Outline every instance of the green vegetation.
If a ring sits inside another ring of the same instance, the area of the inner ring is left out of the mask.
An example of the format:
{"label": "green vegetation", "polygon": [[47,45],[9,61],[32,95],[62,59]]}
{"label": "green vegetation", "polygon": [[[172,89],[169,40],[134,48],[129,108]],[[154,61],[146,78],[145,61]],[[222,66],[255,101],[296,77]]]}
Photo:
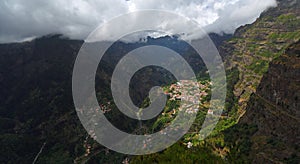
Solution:
{"label": "green vegetation", "polygon": [[143,163],[166,163],[170,164],[179,163],[185,163],[190,164],[202,162],[200,163],[225,163],[221,158],[216,155],[204,146],[202,147],[196,147],[189,149],[185,146],[180,143],[177,143],[172,146],[164,151],[159,153],[149,155],[139,156],[132,158],[130,162],[134,164]]}
{"label": "green vegetation", "polygon": [[[71,81],[72,67],[78,50],[83,42],[52,38],[42,38],[30,43],[25,43],[21,45],[15,44],[11,47],[3,45],[5,51],[0,51],[0,64],[1,76],[7,77],[6,85],[0,85],[2,94],[0,98],[2,102],[0,108],[1,115],[0,120],[0,142],[1,146],[0,163],[31,163],[43,144],[46,143],[45,148],[38,159],[38,163],[71,163],[75,161],[79,163],[121,163],[127,156],[132,163],[245,163],[251,159],[251,149],[255,141],[251,137],[258,131],[258,126],[253,124],[238,123],[239,119],[246,108],[252,93],[256,91],[262,77],[268,71],[270,62],[282,55],[287,47],[300,39],[300,24],[298,12],[281,15],[277,17],[267,16],[260,19],[253,24],[243,27],[237,32],[236,37],[231,39],[222,47],[225,53],[224,59],[228,65],[227,74],[227,89],[225,109],[222,117],[209,137],[202,141],[199,140],[199,131],[208,111],[211,94],[207,71],[203,63],[195,59],[192,52],[188,52],[188,59],[195,66],[200,68],[196,71],[199,82],[206,87],[201,90],[207,94],[200,101],[200,106],[194,123],[187,134],[183,136],[181,140],[169,148],[161,152],[143,156],[128,156],[110,151],[100,145],[87,134],[80,123],[75,112],[72,100]],[[128,118],[122,114],[112,102],[109,87],[109,73],[113,73],[110,64],[104,63],[104,69],[97,72],[96,85],[96,94],[100,104],[109,109],[105,116],[114,125],[120,129],[132,133],[150,133],[160,130],[169,124],[177,115],[180,101],[175,98],[168,101],[162,114],[154,120],[142,122],[145,127],[139,127],[139,122]],[[265,138],[266,144],[276,148],[283,146],[284,142],[274,137]],[[298,154],[293,154],[282,162],[297,163],[299,159]],[[149,98],[141,103],[141,108],[149,106]],[[120,51],[125,52],[121,47],[112,50],[114,54]],[[170,93],[175,90],[166,85],[164,89]],[[107,60],[116,61],[115,57]],[[143,97],[138,95],[142,102]],[[188,147],[188,142],[193,145]],[[294,149],[299,152],[299,147]],[[170,78],[165,76],[163,80]],[[87,149],[87,143],[91,148]],[[290,8],[288,12],[293,12]]]}
{"label": "green vegetation", "polygon": [[268,68],[268,66],[269,66],[267,61],[254,61],[251,65],[247,66],[246,67],[246,68],[251,70],[258,75],[262,75],[267,72]]}
{"label": "green vegetation", "polygon": [[278,17],[276,21],[277,23],[285,25],[288,28],[292,28],[299,27],[300,23],[299,19],[296,15],[292,13],[287,13],[289,14],[283,14]]}
{"label": "green vegetation", "polygon": [[257,130],[258,129],[256,125],[241,124],[237,124],[231,128],[226,130],[224,134],[225,134],[225,141],[228,147],[231,147],[229,157],[228,155],[228,159],[231,161],[233,161],[236,163],[244,163],[245,161],[249,161],[250,164],[249,155],[249,154],[252,144],[252,142],[250,138]]}
{"label": "green vegetation", "polygon": [[233,92],[234,91],[234,87],[237,82],[239,79],[239,70],[237,68],[233,68],[233,69],[227,71],[227,93],[226,97],[225,110],[224,112],[226,112],[231,116],[233,116],[237,111],[237,103],[238,99],[235,96]]}
{"label": "green vegetation", "polygon": [[281,41],[289,39],[295,39],[300,37],[300,35],[299,31],[297,31],[293,32],[279,33],[277,33],[275,32],[270,34],[268,37],[271,41]]}

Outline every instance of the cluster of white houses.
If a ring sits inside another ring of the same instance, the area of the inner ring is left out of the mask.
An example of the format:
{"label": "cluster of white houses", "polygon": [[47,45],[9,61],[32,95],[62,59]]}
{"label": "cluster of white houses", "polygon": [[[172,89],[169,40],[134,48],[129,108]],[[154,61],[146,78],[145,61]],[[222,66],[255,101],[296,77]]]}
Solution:
{"label": "cluster of white houses", "polygon": [[[197,106],[201,104],[201,100],[208,95],[207,91],[209,90],[210,82],[205,85],[204,85],[198,82],[191,80],[181,80],[181,81],[171,85],[165,93],[169,98],[169,100],[178,100],[182,101],[181,108],[179,108],[180,111],[184,109],[187,113],[193,113],[198,112],[199,108]],[[207,114],[213,114],[213,110],[209,110]]]}

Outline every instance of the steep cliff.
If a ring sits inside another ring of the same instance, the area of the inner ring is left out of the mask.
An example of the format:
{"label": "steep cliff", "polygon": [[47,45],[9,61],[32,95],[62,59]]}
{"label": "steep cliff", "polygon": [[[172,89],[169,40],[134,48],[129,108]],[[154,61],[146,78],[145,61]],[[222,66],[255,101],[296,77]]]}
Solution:
{"label": "steep cliff", "polygon": [[237,68],[239,71],[239,78],[234,87],[234,94],[238,100],[238,115],[243,115],[247,106],[251,94],[256,92],[257,86],[260,84],[262,76],[266,73],[269,67],[269,63],[274,59],[283,54],[284,50],[291,44],[300,39],[300,4],[299,0],[287,0],[285,1],[279,0],[277,7],[268,10],[261,15],[253,24],[240,27],[235,33],[233,38],[224,44],[221,50],[228,69]]}
{"label": "steep cliff", "polygon": [[[299,0],[278,0],[278,7],[270,9],[262,14],[253,24],[244,26],[238,29],[232,38],[219,48],[222,53],[228,69],[228,94],[226,106],[228,111],[215,129],[215,133],[197,147],[189,149],[183,144],[179,142],[172,147],[162,152],[154,154],[148,158],[144,156],[137,157],[142,161],[154,163],[170,161],[175,162],[196,162],[203,161],[209,163],[213,160],[217,163],[228,162],[274,162],[299,163],[299,104],[300,88],[299,84],[300,70],[299,57],[300,43],[295,44],[300,38],[300,6]],[[0,88],[1,92],[0,99],[0,142],[2,146],[0,152],[0,162],[5,163],[30,163],[46,142],[43,152],[39,158],[39,162],[109,162],[121,162],[126,156],[109,151],[88,137],[77,118],[73,105],[71,93],[71,79],[73,62],[82,42],[54,37],[45,37],[27,43],[0,45]],[[112,115],[115,121],[124,126],[133,124],[128,121],[120,121],[122,117],[118,115]],[[221,44],[218,36],[216,45]],[[107,83],[102,80],[101,86]],[[114,53],[121,49],[114,49]],[[222,155],[222,159],[216,155]],[[88,149],[90,153],[86,155]]]}
{"label": "steep cliff", "polygon": [[282,162],[295,163],[300,162],[300,132],[299,128],[300,122],[300,100],[299,102],[300,94],[300,41],[287,49],[285,54],[276,59],[270,63],[270,67],[268,71],[264,76],[261,83],[257,89],[257,92],[252,94],[247,109],[245,116],[241,119],[240,124],[245,124],[257,127],[257,131],[250,137],[252,144],[250,155],[250,159],[253,159],[253,162]]}

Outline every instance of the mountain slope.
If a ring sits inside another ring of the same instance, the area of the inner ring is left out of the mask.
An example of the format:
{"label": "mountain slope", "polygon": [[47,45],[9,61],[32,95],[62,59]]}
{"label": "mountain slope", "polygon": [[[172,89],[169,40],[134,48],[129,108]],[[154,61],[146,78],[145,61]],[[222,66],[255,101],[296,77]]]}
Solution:
{"label": "mountain slope", "polygon": [[[300,38],[300,14],[299,10],[300,2],[293,0],[284,1],[280,0],[277,7],[267,10],[252,24],[241,27],[236,31],[233,37],[219,48],[227,67],[228,89],[225,114],[229,114],[227,118],[221,119],[215,129],[215,132],[205,140],[203,145],[200,146],[214,151],[214,153],[219,155],[225,159],[224,162],[229,161],[232,163],[250,163],[254,161],[262,162],[263,160],[256,159],[253,147],[255,146],[263,148],[262,143],[258,144],[252,141],[252,136],[260,133],[260,131],[268,130],[269,126],[260,127],[258,124],[252,123],[250,119],[248,124],[245,124],[243,114],[255,112],[259,116],[263,112],[256,109],[252,111],[250,105],[258,101],[250,96],[255,93],[259,85],[263,85],[267,82],[262,80],[263,76],[273,67],[268,68],[276,59],[283,55],[286,49],[292,44],[296,43]],[[295,149],[287,149],[283,151],[279,144],[278,147],[273,147],[275,154],[268,159],[268,162],[283,161],[293,157],[289,155],[298,151]],[[142,158],[138,161],[155,161],[156,155],[155,156]],[[291,121],[287,127],[291,127],[295,130],[297,130],[295,121]],[[280,133],[279,129],[272,129],[273,133]],[[257,122],[263,123],[264,119],[260,118]],[[278,158],[274,156],[284,154],[283,157]],[[283,85],[279,87],[283,90],[287,87]],[[284,115],[279,114],[279,118],[284,119]],[[284,68],[280,68],[276,71],[284,71]],[[176,151],[171,148],[168,152]],[[263,105],[268,105],[268,102],[264,102]],[[285,105],[282,111],[287,110]],[[294,137],[290,142],[296,141]],[[281,135],[278,139],[284,139]],[[299,90],[296,86],[294,90]],[[285,151],[291,151],[286,154]],[[272,154],[268,151],[268,155]]]}
{"label": "mountain slope", "polygon": [[40,161],[59,162],[72,162],[72,158],[83,152],[81,147],[83,139],[86,135],[75,113],[72,101],[71,88],[71,80],[72,66],[78,51],[83,41],[78,41],[65,39],[60,36],[50,36],[37,39],[31,42],[12,44],[6,44],[0,45],[0,78],[0,88],[1,92],[0,103],[0,112],[1,128],[0,139],[1,146],[0,155],[0,163],[31,163],[42,146],[45,142],[45,146],[39,158]]}
{"label": "mountain slope", "polygon": [[[112,161],[121,162],[125,155],[109,151],[89,137],[79,121],[73,103],[71,87],[73,82],[71,80],[74,61],[83,41],[73,40],[65,38],[60,35],[49,35],[29,42],[9,44],[0,44],[0,143],[2,146],[0,152],[0,163],[31,163],[42,148],[42,152],[39,155],[37,162],[66,162],[99,161],[104,162]],[[110,74],[113,72],[113,64],[116,64],[118,60],[130,50],[146,44],[146,43],[129,44],[117,42],[108,52],[107,58],[103,60],[102,67],[97,71],[96,84],[97,97],[103,97],[99,101],[102,105],[109,106],[112,110],[106,117],[115,125],[121,129],[128,130],[138,124],[127,118],[112,105],[111,97],[109,87]],[[146,78],[143,72],[137,73],[133,79],[132,83],[136,100],[143,100],[148,86],[154,85],[158,85],[164,82],[164,77],[155,70],[147,69],[145,71],[152,72],[151,77],[148,73]],[[203,62],[187,52],[187,44],[169,37],[154,39],[148,38],[148,44],[160,44],[174,49],[180,53],[185,55],[184,57],[193,64],[197,65],[198,71],[207,72],[202,68],[206,67],[201,63]],[[158,82],[149,80],[151,79],[159,80]],[[144,80],[148,85],[143,84]],[[213,36],[218,39],[216,35]]]}
{"label": "mountain slope", "polygon": [[[196,162],[203,161],[209,163],[212,159],[219,163],[234,162],[297,162],[299,147],[299,131],[297,126],[299,122],[299,70],[299,60],[297,55],[299,51],[299,44],[290,45],[300,40],[300,13],[298,0],[280,0],[278,6],[267,11],[253,24],[242,27],[237,30],[233,38],[226,42],[220,49],[228,68],[229,93],[227,99],[227,115],[219,123],[213,136],[202,142],[200,146],[189,149],[181,142],[162,152],[147,156],[132,157],[139,161],[154,162],[180,162]],[[97,143],[87,136],[78,119],[73,105],[71,91],[71,80],[73,63],[82,42],[55,37],[45,37],[26,43],[0,45],[0,88],[1,92],[0,99],[0,142],[2,146],[0,152],[0,163],[31,163],[39,151],[44,148],[39,157],[38,162],[120,162],[125,158],[125,156],[108,150]],[[129,121],[125,123],[116,118],[124,118],[118,114],[110,118],[117,120],[119,126],[130,126],[134,123]],[[189,59],[199,66],[202,62],[196,62],[191,54]],[[121,48],[112,50],[112,52],[127,52]],[[107,85],[107,79],[100,81],[100,85]],[[108,96],[103,93],[99,93],[100,96]],[[180,46],[172,45],[180,50]],[[164,43],[163,39],[157,41]],[[106,69],[111,69],[109,64]],[[222,155],[222,159],[216,155]],[[240,122],[235,126],[238,121],[240,117]],[[176,158],[174,154],[181,157]],[[136,44],[130,48],[135,48]]]}
{"label": "mountain slope", "polygon": [[260,16],[253,24],[240,27],[235,33],[232,39],[222,46],[221,52],[225,59],[228,69],[236,68],[240,71],[239,78],[234,87],[234,94],[238,99],[238,111],[239,115],[245,114],[244,113],[251,94],[256,92],[257,86],[260,84],[263,74],[267,72],[270,62],[274,59],[282,55],[284,51],[290,44],[294,43],[300,39],[300,4],[299,0],[288,0],[284,1],[278,1],[278,7],[269,9]]}
{"label": "mountain slope", "polygon": [[253,93],[249,102],[245,116],[241,119],[240,124],[245,124],[257,126],[258,130],[251,136],[251,140],[253,143],[250,153],[250,158],[255,162],[261,163],[262,162],[273,162],[278,161],[292,163],[290,162],[299,163],[300,161],[300,132],[299,128],[300,122],[300,100],[299,102],[300,94],[300,42],[291,46],[287,49],[286,53],[272,62],[268,71],[264,76],[261,83],[258,88],[256,93]]}

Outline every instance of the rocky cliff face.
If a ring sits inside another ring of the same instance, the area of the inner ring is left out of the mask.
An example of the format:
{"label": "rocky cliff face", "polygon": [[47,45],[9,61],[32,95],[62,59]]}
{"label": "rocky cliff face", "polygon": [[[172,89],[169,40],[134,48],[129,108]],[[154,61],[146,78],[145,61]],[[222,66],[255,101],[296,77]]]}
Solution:
{"label": "rocky cliff face", "polygon": [[[236,123],[235,119],[225,117],[220,123],[218,133],[210,138],[203,146],[188,150],[179,143],[172,148],[161,153],[154,154],[150,162],[170,161],[179,162],[174,156],[174,151],[181,155],[180,159],[189,159],[196,156],[198,161],[205,161],[209,164],[213,158],[219,160],[210,152],[211,146],[215,150],[220,150],[222,155],[228,152],[228,157],[234,162],[242,156],[240,162],[274,163],[278,162],[299,163],[299,108],[300,88],[299,84],[300,70],[300,61],[299,57],[300,43],[295,44],[300,38],[300,6],[299,0],[278,0],[278,7],[270,9],[264,13],[255,23],[239,28],[232,39],[226,42],[220,49],[229,69],[234,68],[229,77],[231,86],[229,90],[234,92],[235,99],[227,103],[228,108],[238,107],[237,115],[241,116],[247,111],[236,126],[232,127]],[[43,38],[27,43],[0,45],[0,133],[0,141],[1,145],[0,156],[0,163],[25,163],[31,162],[42,145],[47,142],[43,152],[39,158],[39,162],[63,162],[68,163],[86,161],[103,162],[122,161],[123,155],[110,152],[97,144],[88,137],[78,120],[73,106],[71,92],[71,84],[72,66],[82,41],[72,41],[55,37],[49,38]],[[91,155],[85,156],[87,145],[91,145]],[[114,115],[114,119],[120,115]],[[125,124],[121,120],[119,124]],[[234,110],[231,114],[236,114]]]}
{"label": "rocky cliff face", "polygon": [[256,125],[258,129],[251,137],[252,145],[250,153],[250,158],[255,162],[261,163],[262,162],[299,162],[300,153],[300,143],[299,139],[300,133],[299,127],[300,123],[300,103],[299,99],[300,95],[300,41],[287,49],[286,53],[275,60],[271,62],[269,70],[263,78],[261,83],[258,88],[256,93],[252,94],[245,116],[241,119],[240,124]]}
{"label": "rocky cliff face", "polygon": [[[299,94],[300,90],[299,85],[299,51],[300,29],[300,0],[278,0],[278,6],[270,9],[262,14],[253,24],[241,27],[235,32],[234,37],[222,46],[221,51],[227,66],[228,70],[237,69],[239,77],[232,83],[228,83],[230,88],[233,86],[233,91],[235,98],[231,98],[236,105],[229,105],[238,111],[232,113],[236,114],[238,124],[224,131],[224,139],[229,151],[227,158],[233,162],[274,163],[299,163],[299,118]],[[230,70],[228,75],[232,76]]]}
{"label": "rocky cliff face", "polygon": [[280,1],[278,3],[278,7],[270,9],[262,14],[253,24],[244,26],[239,28],[234,35],[234,37],[223,46],[221,51],[225,59],[227,67],[230,68],[237,67],[240,73],[238,80],[234,87],[234,94],[238,98],[239,112],[238,110],[239,115],[244,114],[251,94],[256,92],[257,86],[260,84],[263,74],[266,73],[269,67],[269,63],[274,59],[283,54],[284,50],[291,44],[300,39],[300,2],[297,0]]}

